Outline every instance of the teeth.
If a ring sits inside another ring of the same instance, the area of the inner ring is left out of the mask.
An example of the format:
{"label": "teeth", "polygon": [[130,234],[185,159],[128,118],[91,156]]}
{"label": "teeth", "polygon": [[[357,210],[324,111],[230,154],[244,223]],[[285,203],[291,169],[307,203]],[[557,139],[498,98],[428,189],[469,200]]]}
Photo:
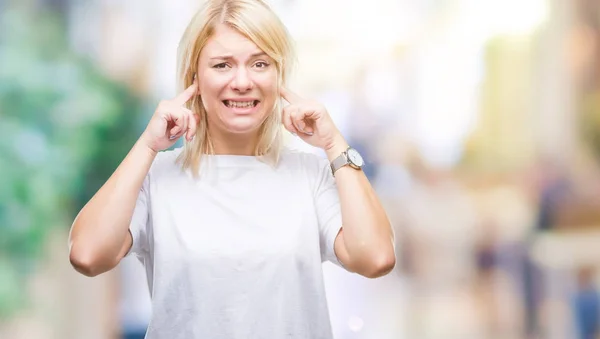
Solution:
{"label": "teeth", "polygon": [[255,101],[248,101],[244,102],[236,101],[226,100],[226,105],[231,108],[245,108],[254,107],[255,105]]}

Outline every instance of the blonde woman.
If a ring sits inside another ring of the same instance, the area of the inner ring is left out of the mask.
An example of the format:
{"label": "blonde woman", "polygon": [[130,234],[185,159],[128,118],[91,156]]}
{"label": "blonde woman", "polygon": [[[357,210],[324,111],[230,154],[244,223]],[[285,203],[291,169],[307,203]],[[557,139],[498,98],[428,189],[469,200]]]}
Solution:
{"label": "blonde woman", "polygon": [[[209,0],[192,19],[180,42],[178,74],[181,93],[174,98],[160,103],[146,129],[115,172],[80,212],[73,224],[70,236],[70,260],[76,270],[88,276],[94,276],[113,269],[125,255],[136,255],[144,265],[151,293],[153,312],[146,338],[332,338],[324,288],[321,263],[327,259],[351,272],[372,278],[387,274],[395,265],[392,230],[383,208],[361,169],[363,159],[347,143],[322,105],[302,98],[284,87],[293,54],[286,29],[270,8],[260,0]],[[304,141],[325,151],[328,159],[287,149],[282,144],[283,129],[295,134]],[[184,147],[166,152],[181,136],[186,140]]]}

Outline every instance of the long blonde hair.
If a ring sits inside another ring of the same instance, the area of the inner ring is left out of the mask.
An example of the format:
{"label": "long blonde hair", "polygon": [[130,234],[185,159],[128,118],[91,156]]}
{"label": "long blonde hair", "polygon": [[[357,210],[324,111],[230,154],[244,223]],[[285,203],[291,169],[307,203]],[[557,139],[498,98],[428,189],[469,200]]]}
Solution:
{"label": "long blonde hair", "polygon": [[[279,86],[285,84],[290,70],[293,57],[293,50],[288,32],[284,25],[268,5],[263,0],[207,0],[191,20],[179,43],[177,59],[177,85],[179,92],[191,85],[198,70],[198,61],[202,50],[218,25],[225,24],[235,29],[245,36],[254,43],[273,60],[277,70]],[[186,142],[183,150],[178,159],[184,169],[190,169],[195,176],[199,175],[200,163],[203,154],[214,154],[208,131],[207,113],[200,97],[196,96],[185,105],[200,116],[196,134],[192,142]],[[254,152],[256,156],[273,165],[277,164],[281,150],[283,141],[281,117],[281,100],[277,100],[274,108],[260,128],[258,142]]]}

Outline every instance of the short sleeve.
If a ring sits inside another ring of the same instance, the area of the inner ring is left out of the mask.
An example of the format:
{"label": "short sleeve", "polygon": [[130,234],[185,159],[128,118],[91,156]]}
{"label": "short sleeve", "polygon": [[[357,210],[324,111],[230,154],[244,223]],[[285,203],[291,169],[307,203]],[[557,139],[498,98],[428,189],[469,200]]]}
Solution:
{"label": "short sleeve", "polygon": [[150,210],[149,187],[149,176],[147,175],[141,188],[137,199],[133,215],[130,223],[129,230],[132,236],[133,241],[132,246],[127,255],[133,254],[142,259],[149,251],[149,243],[150,233],[148,225]]}
{"label": "short sleeve", "polygon": [[342,216],[338,190],[332,173],[331,172],[329,162],[325,159],[320,159],[319,164],[315,189],[315,204],[318,220],[321,254],[322,261],[329,261],[343,268],[335,253],[334,248],[335,240],[342,227]]}

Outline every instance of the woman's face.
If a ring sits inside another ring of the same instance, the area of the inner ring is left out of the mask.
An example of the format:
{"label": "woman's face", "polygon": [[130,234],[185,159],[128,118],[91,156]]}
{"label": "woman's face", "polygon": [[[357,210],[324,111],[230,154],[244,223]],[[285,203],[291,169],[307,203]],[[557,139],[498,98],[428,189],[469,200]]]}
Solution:
{"label": "woman's face", "polygon": [[243,134],[256,132],[268,116],[273,110],[276,101],[278,76],[275,64],[257,45],[234,29],[226,25],[219,25],[200,53],[198,69],[199,91],[203,104],[206,109],[209,125],[211,129],[215,128],[225,132]]}

